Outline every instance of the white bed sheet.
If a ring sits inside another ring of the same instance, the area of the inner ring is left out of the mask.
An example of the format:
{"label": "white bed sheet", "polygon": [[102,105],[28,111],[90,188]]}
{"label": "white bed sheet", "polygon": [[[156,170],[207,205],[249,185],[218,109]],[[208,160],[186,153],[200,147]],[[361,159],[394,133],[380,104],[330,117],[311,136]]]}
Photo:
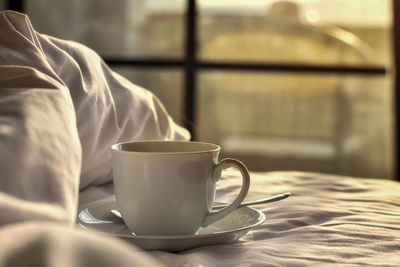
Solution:
{"label": "white bed sheet", "polygon": [[[149,253],[168,266],[330,266],[334,265],[345,266],[400,266],[400,186],[398,182],[388,180],[355,178],[315,173],[293,172],[273,172],[269,173],[250,173],[252,179],[248,201],[287,191],[291,192],[293,196],[279,202],[262,205],[257,207],[265,213],[267,218],[263,225],[251,231],[237,242],[232,244],[197,248],[176,254],[158,251]],[[228,201],[233,198],[239,187],[239,179],[234,173],[228,174],[219,183],[219,199]]]}

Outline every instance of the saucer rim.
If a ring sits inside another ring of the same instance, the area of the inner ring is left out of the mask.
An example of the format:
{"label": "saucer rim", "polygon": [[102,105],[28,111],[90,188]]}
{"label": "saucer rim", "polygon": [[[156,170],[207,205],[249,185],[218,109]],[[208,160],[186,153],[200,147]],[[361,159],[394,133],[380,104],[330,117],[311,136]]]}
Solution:
{"label": "saucer rim", "polygon": [[[144,235],[130,234],[132,235],[125,234],[111,233],[97,229],[96,230],[108,235],[115,237],[128,239],[143,240],[155,240],[153,239],[162,240],[182,240],[199,239],[222,236],[228,234],[232,234],[242,232],[259,226],[263,224],[266,219],[266,215],[262,211],[246,206],[238,209],[246,209],[258,213],[257,222],[250,225],[237,228],[230,230],[214,232],[214,233],[201,234],[181,235]],[[92,207],[106,204],[115,203],[115,200],[107,200],[105,201],[97,202],[88,204],[80,210],[77,217],[79,218],[78,225],[86,229],[95,229],[81,223],[80,213]],[[219,204],[224,202],[214,202],[214,204]]]}

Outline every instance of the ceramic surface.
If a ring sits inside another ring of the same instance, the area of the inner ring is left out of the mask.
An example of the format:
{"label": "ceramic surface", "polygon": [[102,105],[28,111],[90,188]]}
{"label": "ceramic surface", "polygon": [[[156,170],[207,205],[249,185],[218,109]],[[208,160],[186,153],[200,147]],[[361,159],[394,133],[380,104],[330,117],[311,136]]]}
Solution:
{"label": "ceramic surface", "polygon": [[[127,226],[138,234],[179,235],[196,233],[200,229],[222,218],[237,208],[246,196],[251,181],[246,167],[239,161],[232,159],[217,160],[221,148],[214,144],[199,142],[175,141],[136,141],[117,144],[112,146],[112,157],[115,192],[118,208],[122,215]],[[230,167],[236,167],[242,174],[242,187],[236,199],[227,207],[219,211],[209,212],[215,196],[215,183],[219,180],[222,170]]]}
{"label": "ceramic surface", "polygon": [[77,222],[81,227],[98,230],[105,234],[116,236],[145,250],[163,250],[175,252],[181,251],[201,246],[221,244],[234,242],[244,235],[254,227],[260,225],[265,221],[265,217],[264,213],[252,208],[247,207],[239,208],[220,220],[211,224],[204,228],[200,229],[198,233],[194,235],[158,236],[160,235],[136,235],[131,232],[121,219],[110,213],[110,211],[117,208],[115,200],[110,200],[91,204],[85,207],[79,212]]}

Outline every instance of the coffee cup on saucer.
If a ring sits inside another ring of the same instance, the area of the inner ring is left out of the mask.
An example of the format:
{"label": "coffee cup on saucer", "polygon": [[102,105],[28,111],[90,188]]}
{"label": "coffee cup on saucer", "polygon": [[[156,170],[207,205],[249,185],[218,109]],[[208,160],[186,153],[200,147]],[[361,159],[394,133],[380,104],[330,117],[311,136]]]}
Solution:
{"label": "coffee cup on saucer", "polygon": [[[193,235],[200,229],[226,216],[238,207],[247,195],[250,183],[250,179],[248,171],[244,164],[235,159],[227,158],[219,161],[220,146],[211,143],[187,141],[136,141],[115,144],[111,147],[113,175],[116,201],[118,208],[127,227],[137,235]],[[219,179],[223,170],[230,167],[234,167],[240,171],[242,178],[242,185],[239,193],[235,200],[225,208],[217,211],[210,211],[215,197],[216,183]]]}

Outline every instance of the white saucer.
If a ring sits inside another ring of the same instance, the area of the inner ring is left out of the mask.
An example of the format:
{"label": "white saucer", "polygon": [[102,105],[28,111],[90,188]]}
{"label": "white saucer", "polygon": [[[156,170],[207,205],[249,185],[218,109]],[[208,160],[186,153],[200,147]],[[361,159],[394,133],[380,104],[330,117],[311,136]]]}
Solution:
{"label": "white saucer", "polygon": [[85,207],[79,212],[77,221],[79,225],[85,228],[95,229],[107,234],[111,234],[131,243],[145,250],[163,250],[177,252],[201,246],[231,243],[237,240],[244,235],[254,227],[260,225],[265,221],[265,217],[264,213],[249,207],[239,208],[224,218],[202,229],[195,235],[163,236],[139,235],[132,234],[122,220],[109,212],[117,208],[115,201],[110,200],[91,204]]}

